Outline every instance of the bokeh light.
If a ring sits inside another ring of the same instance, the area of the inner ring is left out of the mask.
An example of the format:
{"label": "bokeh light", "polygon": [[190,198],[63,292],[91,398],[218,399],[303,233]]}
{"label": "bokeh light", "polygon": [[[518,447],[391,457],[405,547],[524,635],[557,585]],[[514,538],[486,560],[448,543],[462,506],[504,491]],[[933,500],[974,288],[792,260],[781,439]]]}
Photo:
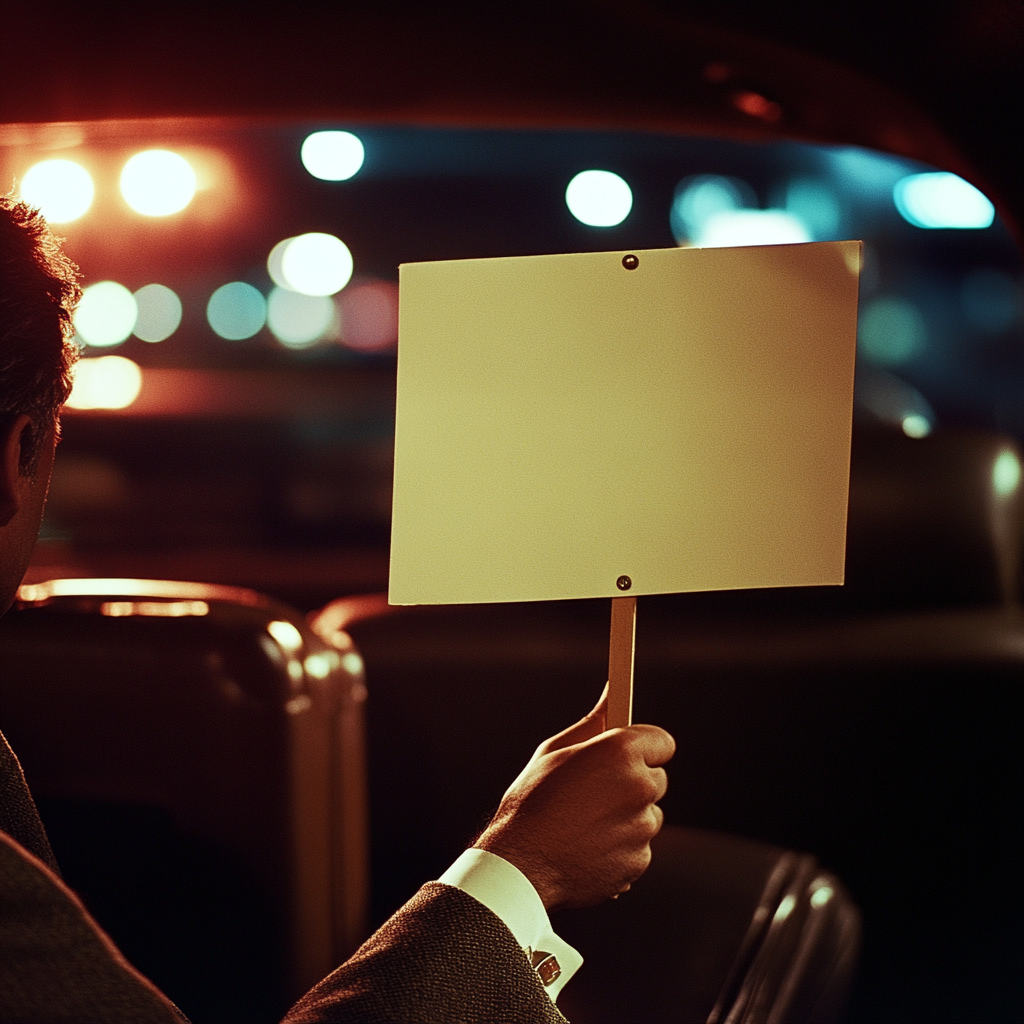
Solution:
{"label": "bokeh light", "polygon": [[337,237],[326,233],[314,232],[283,240],[274,246],[268,259],[268,272],[278,286],[309,296],[329,296],[343,289],[353,274],[353,258],[347,246]]}
{"label": "bokeh light", "polygon": [[284,253],[287,248],[294,239],[293,237],[288,237],[276,243],[271,250],[267,260],[267,267],[268,273],[273,283],[279,287],[288,288],[289,286],[283,274],[282,261]]}
{"label": "bokeh light", "polygon": [[903,432],[909,437],[919,439],[927,436],[931,433],[932,427],[928,418],[918,413],[911,413],[904,417],[901,424]]}
{"label": "bokeh light", "polygon": [[615,173],[603,170],[585,170],[574,176],[567,186],[565,197],[568,208],[575,218],[584,224],[596,227],[609,227],[618,225],[627,217],[632,207],[633,199],[631,189],[625,180]]}
{"label": "bokeh light", "polygon": [[365,281],[352,286],[345,290],[339,298],[341,313],[342,345],[358,351],[381,351],[393,348],[397,343],[398,321],[398,288],[393,284],[382,281]]}
{"label": "bokeh light", "polygon": [[322,180],[334,181],[347,180],[356,174],[363,165],[365,154],[364,146],[360,139],[350,132],[337,130],[316,131],[305,138],[300,153],[303,165],[310,174]]}
{"label": "bokeh light", "polygon": [[267,300],[267,323],[275,337],[284,345],[291,348],[305,348],[321,339],[335,323],[335,305],[328,296],[307,295],[286,288],[274,287]]}
{"label": "bokeh light", "polygon": [[227,340],[242,340],[252,337],[262,329],[267,320],[267,304],[262,294],[253,286],[241,281],[235,281],[222,286],[213,293],[207,305],[207,319],[214,333]]}
{"label": "bokeh light", "polygon": [[1015,452],[1005,448],[997,457],[993,465],[992,476],[993,486],[997,494],[1001,497],[1008,497],[1015,492],[1020,482],[1022,474],[1022,469],[1020,461]]}
{"label": "bokeh light", "polygon": [[907,222],[919,228],[983,229],[992,225],[995,215],[994,206],[984,194],[970,183],[950,172],[931,172],[906,176],[898,181],[893,189],[893,199],[898,211]]}
{"label": "bokeh light", "polygon": [[113,281],[100,281],[86,288],[74,316],[74,324],[78,337],[90,347],[111,347],[122,343],[132,334],[137,318],[137,305],[135,297],[125,286]]}
{"label": "bokeh light", "polygon": [[923,317],[914,304],[905,298],[889,296],[874,299],[863,308],[859,317],[858,334],[858,347],[863,355],[884,366],[900,366],[912,360],[921,353],[927,343],[927,330]]}
{"label": "bokeh light", "polygon": [[711,174],[690,176],[679,183],[676,188],[670,213],[670,223],[673,234],[678,244],[683,245],[700,238],[707,220],[718,214],[757,206],[757,199],[750,185],[741,179]]}
{"label": "bokeh light", "polygon": [[142,287],[134,293],[137,309],[137,315],[133,333],[142,340],[151,343],[158,343],[171,336],[177,329],[180,324],[183,310],[181,301],[173,290],[163,285],[154,283]]}
{"label": "bokeh light", "polygon": [[919,438],[930,434],[936,422],[934,410],[921,392],[907,381],[867,360],[859,360],[856,368],[855,389],[855,402],[859,414],[867,413],[880,423],[901,428],[906,435]]}
{"label": "bokeh light", "polygon": [[80,359],[73,368],[73,388],[66,404],[73,409],[120,409],[131,405],[139,395],[143,378],[141,368],[132,360],[116,355]]}
{"label": "bokeh light", "polygon": [[1020,316],[1022,304],[1021,288],[1007,273],[991,268],[981,268],[973,271],[964,279],[960,291],[961,308],[968,321],[980,329],[993,333],[1000,333],[1008,329]]}
{"label": "bokeh light", "polygon": [[28,204],[39,209],[49,223],[66,223],[78,219],[90,208],[94,197],[94,187],[91,175],[80,165],[67,159],[50,159],[34,165],[25,173],[20,186],[20,196]]}
{"label": "bokeh light", "polygon": [[156,217],[167,216],[181,211],[190,203],[196,191],[197,183],[195,172],[187,160],[178,153],[161,149],[154,149],[137,153],[126,162],[120,177],[120,186],[123,197],[130,207],[140,214]]}
{"label": "bokeh light", "polygon": [[731,247],[740,246],[801,243],[811,241],[810,233],[800,219],[783,210],[760,210],[742,209],[717,213],[706,220],[700,232],[694,240],[697,245],[703,247]]}
{"label": "bokeh light", "polygon": [[822,182],[807,178],[797,178],[789,183],[786,189],[784,209],[798,219],[807,229],[814,240],[835,240],[841,238],[842,218],[840,206],[835,194],[829,187]]}

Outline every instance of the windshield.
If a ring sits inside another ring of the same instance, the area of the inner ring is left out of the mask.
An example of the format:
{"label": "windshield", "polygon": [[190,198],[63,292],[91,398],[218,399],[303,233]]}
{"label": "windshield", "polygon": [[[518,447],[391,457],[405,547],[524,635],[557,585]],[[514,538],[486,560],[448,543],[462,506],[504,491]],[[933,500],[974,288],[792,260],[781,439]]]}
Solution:
{"label": "windshield", "polygon": [[617,132],[470,130],[317,124],[175,121],[5,127],[0,135],[0,170],[47,213],[83,272],[86,291],[76,322],[84,353],[68,408],[43,538],[77,547],[257,546],[387,548],[397,335],[397,268],[402,262],[565,252],[863,239],[857,390],[857,419],[921,437],[949,425],[991,428],[1024,438],[1021,256],[987,198],[960,178],[887,154],[791,142],[751,144],[706,138]]}

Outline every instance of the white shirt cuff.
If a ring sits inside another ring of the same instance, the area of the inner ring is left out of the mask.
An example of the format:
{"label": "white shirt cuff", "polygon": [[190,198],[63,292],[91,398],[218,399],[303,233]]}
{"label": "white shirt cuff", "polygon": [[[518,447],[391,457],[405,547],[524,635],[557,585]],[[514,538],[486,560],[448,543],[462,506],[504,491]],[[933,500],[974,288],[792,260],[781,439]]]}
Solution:
{"label": "white shirt cuff", "polygon": [[582,956],[554,933],[542,901],[533,885],[521,871],[503,858],[484,850],[469,849],[464,851],[438,881],[461,889],[487,907],[507,926],[538,972],[549,996],[554,1001],[565,984],[583,964]]}

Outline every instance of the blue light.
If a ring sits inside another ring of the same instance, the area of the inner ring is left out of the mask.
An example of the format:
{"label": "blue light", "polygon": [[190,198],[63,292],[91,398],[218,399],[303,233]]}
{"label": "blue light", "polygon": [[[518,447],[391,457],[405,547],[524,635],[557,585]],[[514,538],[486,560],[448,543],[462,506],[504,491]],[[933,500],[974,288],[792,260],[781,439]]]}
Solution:
{"label": "blue light", "polygon": [[994,206],[985,195],[967,181],[949,172],[931,172],[907,176],[897,182],[893,189],[893,197],[897,210],[908,223],[920,228],[982,229],[991,226],[995,215]]}
{"label": "blue light", "polygon": [[207,317],[211,327],[219,336],[228,340],[242,340],[252,337],[260,331],[266,322],[267,312],[266,300],[258,290],[245,282],[235,281],[222,286],[213,293],[207,307]]}
{"label": "blue light", "polygon": [[707,222],[714,216],[757,206],[757,200],[752,188],[744,180],[713,174],[703,174],[686,178],[677,185],[670,213],[670,226],[677,243],[682,245],[699,239]]}
{"label": "blue light", "polygon": [[796,217],[808,229],[815,240],[831,240],[841,238],[842,217],[839,204],[832,190],[822,183],[811,179],[801,179],[797,178],[787,186],[784,206],[786,211]]}
{"label": "blue light", "polygon": [[960,292],[961,307],[965,316],[973,325],[986,331],[998,334],[1008,329],[1020,316],[1022,304],[1021,290],[1015,281],[1008,275],[996,269],[981,268],[973,271],[963,281]]}
{"label": "blue light", "polygon": [[861,353],[876,363],[885,366],[899,366],[910,362],[926,347],[927,331],[923,317],[914,304],[905,298],[889,296],[877,298],[866,305],[860,314],[858,329],[858,347]]}

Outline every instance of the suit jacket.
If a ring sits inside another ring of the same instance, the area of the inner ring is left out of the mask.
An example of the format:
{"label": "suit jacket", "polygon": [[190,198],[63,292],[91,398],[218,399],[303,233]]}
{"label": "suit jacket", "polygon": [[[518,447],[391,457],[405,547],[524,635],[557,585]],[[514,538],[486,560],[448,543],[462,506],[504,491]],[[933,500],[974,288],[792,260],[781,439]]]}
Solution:
{"label": "suit jacket", "polygon": [[[319,1024],[325,1022],[433,1024],[565,1024],[518,943],[501,920],[479,902],[457,888],[433,882],[426,885],[355,953],[350,959],[306,994],[286,1016],[284,1024]],[[129,964],[62,880],[18,761],[0,733],[0,1019],[7,1024],[104,1024],[115,1021],[148,1024],[188,1024],[180,1010]]]}

